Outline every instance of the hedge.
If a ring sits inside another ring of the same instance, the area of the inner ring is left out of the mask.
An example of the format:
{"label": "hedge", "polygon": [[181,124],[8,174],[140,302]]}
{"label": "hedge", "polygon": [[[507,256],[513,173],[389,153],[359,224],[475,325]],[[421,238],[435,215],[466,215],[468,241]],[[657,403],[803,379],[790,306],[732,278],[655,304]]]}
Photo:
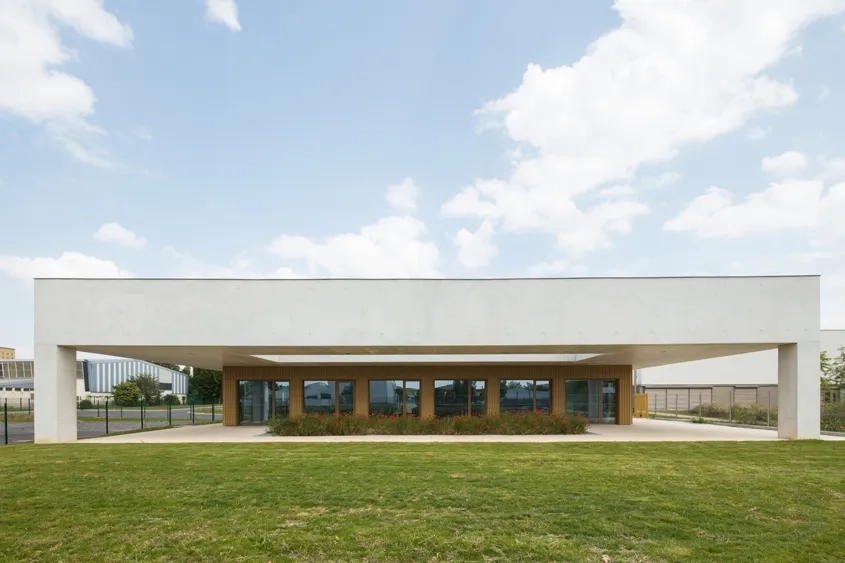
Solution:
{"label": "hedge", "polygon": [[282,436],[314,436],[373,435],[480,435],[484,434],[511,435],[544,434],[584,434],[589,425],[585,417],[578,416],[537,413],[531,412],[480,416],[429,417],[425,418],[378,415],[371,416],[348,414],[339,415],[315,413],[275,419],[268,425],[268,432]]}

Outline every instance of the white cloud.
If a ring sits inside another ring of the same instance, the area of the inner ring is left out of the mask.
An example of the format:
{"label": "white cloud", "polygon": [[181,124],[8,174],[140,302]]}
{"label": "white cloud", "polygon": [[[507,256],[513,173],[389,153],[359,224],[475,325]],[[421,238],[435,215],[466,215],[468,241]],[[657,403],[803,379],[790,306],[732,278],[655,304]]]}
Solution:
{"label": "white cloud", "polygon": [[749,140],[756,141],[761,140],[767,137],[771,134],[771,128],[753,127],[747,131],[746,136]]}
{"label": "white cloud", "polygon": [[94,41],[125,48],[132,46],[133,35],[130,28],[104,9],[101,0],[5,0],[0,6],[0,109],[25,118],[36,124],[45,125],[49,135],[82,162],[100,166],[113,165],[104,150],[96,145],[96,139],[102,132],[87,121],[93,113],[96,99],[92,90],[83,80],[58,69],[63,65],[76,59],[76,54],[62,43],[62,27],[69,28]]}
{"label": "white cloud", "polygon": [[235,0],[206,0],[206,16],[209,21],[223,24],[231,30],[238,32],[242,30],[238,19],[238,8]]}
{"label": "white cloud", "polygon": [[404,212],[414,212],[417,208],[417,202],[419,189],[412,178],[405,178],[400,184],[389,186],[387,193],[387,199],[390,206],[397,211]]}
{"label": "white cloud", "polygon": [[143,248],[146,244],[146,239],[135,234],[118,223],[111,222],[102,225],[94,234],[93,237],[101,242],[112,243],[131,248]]}
{"label": "white cloud", "polygon": [[835,184],[828,187],[821,178],[790,178],[771,183],[766,189],[749,194],[742,202],[735,202],[734,194],[713,186],[696,198],[675,217],[664,224],[663,230],[674,232],[690,232],[701,238],[735,238],[754,233],[771,233],[785,231],[799,231],[816,238],[812,241],[817,245],[823,245],[845,236],[845,222],[841,221],[845,214],[845,183]]}
{"label": "white cloud", "polygon": [[634,219],[648,210],[646,206],[630,198],[614,202],[612,208],[591,209],[581,196],[610,182],[630,180],[641,166],[668,162],[686,145],[705,142],[743,127],[756,114],[793,103],[799,97],[791,84],[769,77],[764,73],[790,50],[799,31],[815,19],[845,10],[843,1],[814,0],[810,1],[779,0],[767,2],[701,1],[649,2],[618,0],[615,5],[623,24],[595,41],[575,64],[546,69],[530,64],[518,89],[484,106],[478,113],[491,124],[502,128],[516,144],[534,149],[517,161],[508,179],[483,179],[466,188],[442,205],[443,215],[491,220],[497,229],[507,232],[539,231],[554,234],[564,252],[582,253],[611,244],[612,238],[628,231]]}
{"label": "white cloud", "polygon": [[45,257],[26,257],[6,255],[0,255],[0,270],[10,277],[28,280],[35,278],[120,278],[133,277],[133,273],[122,269],[113,262],[76,252],[63,252],[59,258]]}
{"label": "white cloud", "polygon": [[228,265],[209,264],[190,254],[181,252],[172,246],[167,246],[162,250],[167,256],[176,261],[180,270],[179,277],[190,278],[237,279],[295,279],[305,277],[288,267],[281,267],[268,271],[262,271],[254,269],[250,260],[243,254],[235,257]]}
{"label": "white cloud", "polygon": [[808,160],[804,154],[796,151],[787,151],[778,156],[770,157],[764,157],[761,162],[761,171],[777,177],[781,177],[793,175],[801,172],[806,168]]}
{"label": "white cloud", "polygon": [[672,171],[668,171],[656,176],[646,176],[642,178],[639,183],[643,189],[656,189],[666,187],[676,183],[683,177],[679,173]]}
{"label": "white cloud", "polygon": [[[414,277],[427,278],[443,277],[437,266],[440,258],[437,246],[427,239],[427,228],[423,222],[410,215],[384,217],[372,224],[364,226],[358,233],[346,233],[313,240],[306,237],[283,234],[270,244],[269,249],[271,253],[284,259],[305,260],[310,276],[389,278],[393,277],[402,278]],[[388,200],[392,194],[388,191]]]}
{"label": "white cloud", "polygon": [[494,231],[493,224],[489,221],[483,221],[479,228],[474,232],[461,228],[452,241],[458,247],[459,259],[460,263],[465,266],[471,268],[481,267],[490,263],[498,254],[498,249],[491,241]]}
{"label": "white cloud", "polygon": [[568,260],[560,259],[558,260],[548,261],[539,263],[531,267],[531,274],[539,276],[544,276],[565,274],[574,275],[582,275],[586,273],[587,269],[584,265],[574,263]]}
{"label": "white cloud", "polygon": [[820,87],[820,91],[818,96],[818,100],[823,101],[827,99],[831,96],[831,91],[830,87],[826,84],[822,84]]}

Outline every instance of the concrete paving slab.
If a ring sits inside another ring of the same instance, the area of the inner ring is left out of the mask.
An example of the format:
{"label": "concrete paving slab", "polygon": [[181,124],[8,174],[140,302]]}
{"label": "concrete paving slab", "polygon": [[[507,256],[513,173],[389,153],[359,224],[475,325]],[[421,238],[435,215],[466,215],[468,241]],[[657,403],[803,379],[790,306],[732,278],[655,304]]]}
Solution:
{"label": "concrete paving slab", "polygon": [[[591,427],[588,433],[581,435],[483,435],[461,436],[440,435],[406,436],[380,435],[350,436],[284,437],[269,435],[262,426],[245,426],[225,427],[219,424],[191,426],[133,434],[86,439],[79,442],[87,444],[142,443],[348,443],[356,442],[447,443],[538,443],[583,442],[728,441],[778,441],[776,429],[739,428],[674,421],[636,419],[632,426],[607,425],[596,425]],[[824,440],[845,440],[841,437],[823,436]]]}

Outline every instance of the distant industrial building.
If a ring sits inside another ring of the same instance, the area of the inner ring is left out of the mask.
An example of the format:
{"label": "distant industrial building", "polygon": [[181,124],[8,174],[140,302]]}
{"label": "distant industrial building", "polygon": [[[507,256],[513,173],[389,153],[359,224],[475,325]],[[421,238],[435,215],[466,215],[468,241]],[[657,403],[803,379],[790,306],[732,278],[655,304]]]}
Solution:
{"label": "distant industrial building", "polygon": [[[137,375],[148,374],[157,378],[163,394],[174,394],[183,398],[187,395],[189,376],[182,372],[169,369],[146,361],[127,359],[98,359],[76,361],[76,394],[78,399],[90,397],[101,397],[111,394],[114,386],[127,381]],[[34,399],[34,360],[0,360],[0,399]]]}
{"label": "distant industrial building", "polygon": [[0,360],[11,359],[15,359],[15,349],[6,347],[0,347]]}

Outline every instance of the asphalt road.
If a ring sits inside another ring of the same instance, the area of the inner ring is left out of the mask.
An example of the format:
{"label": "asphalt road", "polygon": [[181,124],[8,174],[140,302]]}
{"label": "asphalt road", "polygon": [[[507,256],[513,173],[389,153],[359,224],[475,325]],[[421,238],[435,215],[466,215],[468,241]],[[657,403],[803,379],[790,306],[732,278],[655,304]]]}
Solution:
{"label": "asphalt road", "polygon": [[[34,442],[34,422],[8,422],[9,444]],[[78,438],[91,438],[105,435],[105,420],[101,422],[77,422]],[[141,429],[140,421],[128,422],[122,422],[118,419],[113,421],[110,417],[109,424],[109,433]],[[144,428],[162,427],[167,425],[166,420],[149,420],[144,423]],[[5,442],[2,432],[2,425],[0,425],[0,448]]]}

